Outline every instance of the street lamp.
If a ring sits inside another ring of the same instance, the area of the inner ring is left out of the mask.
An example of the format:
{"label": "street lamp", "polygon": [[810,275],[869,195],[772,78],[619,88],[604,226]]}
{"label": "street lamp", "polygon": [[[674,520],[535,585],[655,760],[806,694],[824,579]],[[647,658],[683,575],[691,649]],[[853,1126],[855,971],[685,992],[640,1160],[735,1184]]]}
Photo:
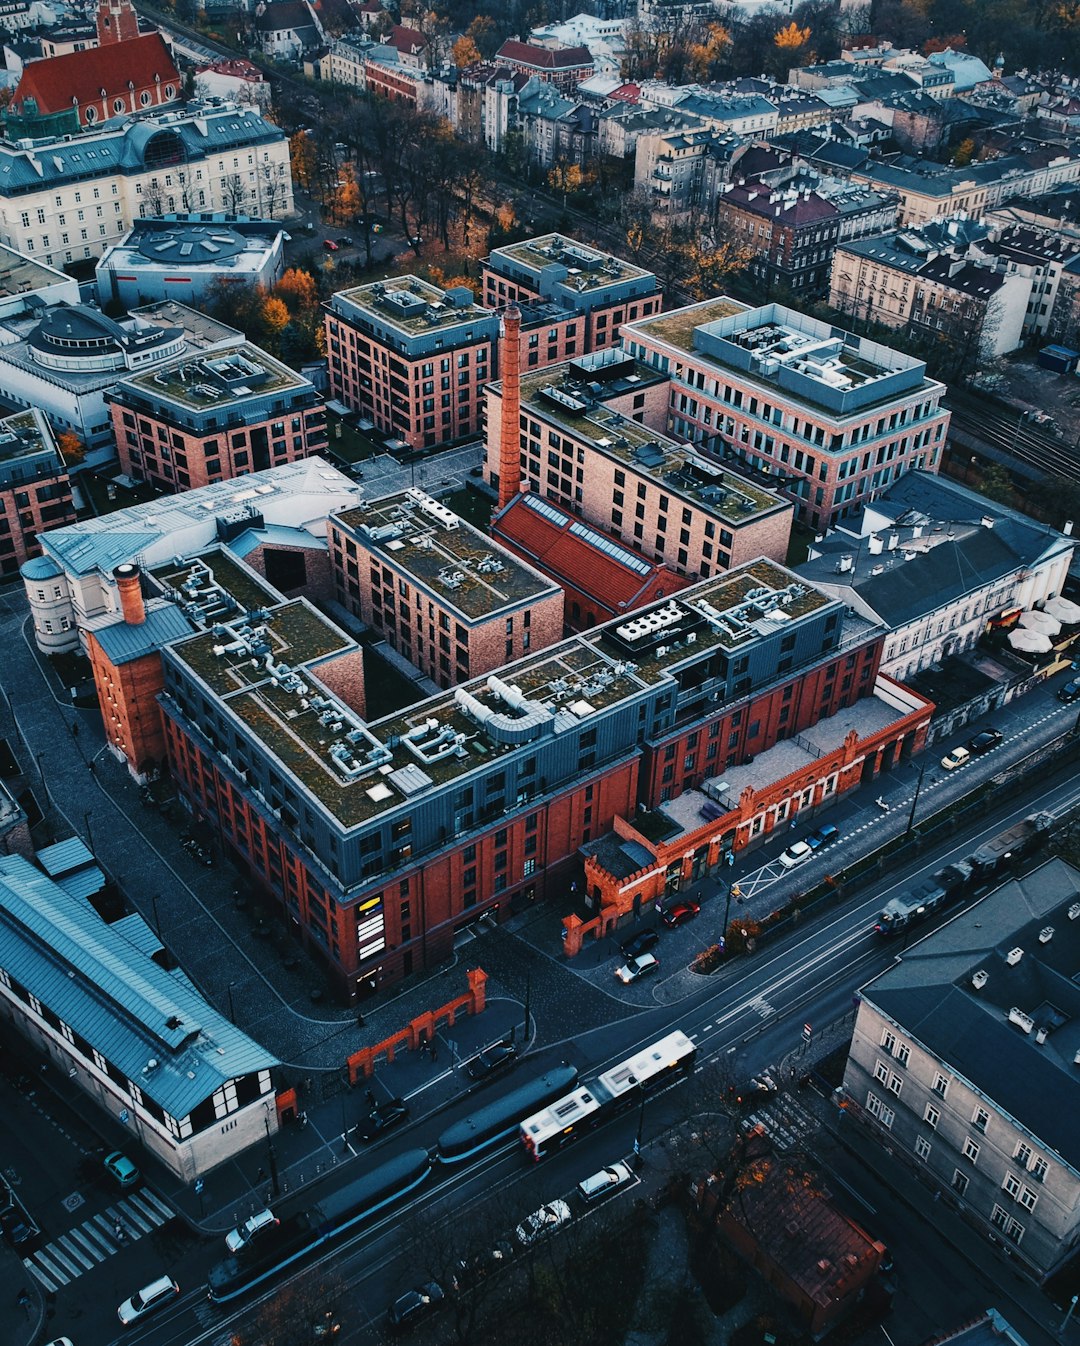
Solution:
{"label": "street lamp", "polygon": [[236,982],[230,982],[227,986],[227,992],[229,1011],[229,1018],[235,1027],[236,1019],[232,992]]}
{"label": "street lamp", "polygon": [[916,808],[922,786],[927,764],[925,761],[921,766],[904,836],[909,836],[913,829],[914,820]]}
{"label": "street lamp", "polygon": [[524,1026],[523,1035],[526,1047],[528,1042],[530,1019],[531,979],[531,974],[527,974],[524,1010]]}
{"label": "street lamp", "polygon": [[47,782],[42,764],[42,753],[36,753],[35,758],[41,781],[43,793],[48,806],[51,811],[55,806]]}
{"label": "street lamp", "polygon": [[88,811],[85,811],[83,816],[90,852],[94,853],[95,845],[91,828]]}

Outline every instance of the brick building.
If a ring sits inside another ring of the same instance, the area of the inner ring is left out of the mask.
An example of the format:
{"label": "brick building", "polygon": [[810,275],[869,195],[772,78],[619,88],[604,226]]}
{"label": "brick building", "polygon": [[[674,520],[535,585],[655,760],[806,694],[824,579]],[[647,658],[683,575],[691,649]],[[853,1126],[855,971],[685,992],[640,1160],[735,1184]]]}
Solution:
{"label": "brick building", "polygon": [[325,406],[311,382],[247,341],[236,348],[213,355],[199,356],[124,379],[107,396],[122,471],[164,490],[183,491],[284,464],[323,451],[327,446]]}
{"label": "brick building", "polygon": [[444,688],[496,670],[511,660],[556,643],[563,634],[563,593],[558,584],[538,573],[422,491],[411,489],[328,519],[328,536],[338,602],[375,630],[434,682]]}
{"label": "brick building", "polygon": [[946,387],[927,377],[924,362],[774,303],[750,310],[724,297],[624,326],[623,339],[627,354],[667,381],[670,430],[677,438],[695,442],[709,459],[736,461],[775,482],[777,488],[795,501],[796,517],[822,532],[912,467],[937,471],[950,415],[940,404]]}
{"label": "brick building", "polygon": [[327,359],[332,396],[414,449],[430,447],[474,433],[481,429],[482,389],[492,375],[498,318],[475,303],[472,291],[465,286],[444,290],[412,276],[364,285],[336,293],[324,307]]}
{"label": "brick building", "polygon": [[15,575],[29,558],[40,556],[39,534],[47,529],[73,523],[75,516],[67,468],[59,452],[47,419],[39,409],[31,408],[0,420],[0,576],[7,578]]}
{"label": "brick building", "polygon": [[618,344],[621,323],[660,312],[663,299],[654,274],[640,267],[558,234],[551,234],[494,249],[482,264],[483,303],[490,309],[502,309],[514,302],[522,308],[523,323],[522,372]]}
{"label": "brick building", "polygon": [[516,494],[492,519],[491,536],[555,581],[565,593],[565,626],[574,631],[585,630],[681,590],[689,582],[666,564],[649,560],[586,524],[551,501],[531,492]]}
{"label": "brick building", "polygon": [[512,39],[504,42],[495,55],[495,62],[511,70],[535,77],[552,84],[563,93],[572,95],[578,83],[594,74],[594,60],[587,47],[579,46],[553,49]]}
{"label": "brick building", "polygon": [[667,564],[681,576],[706,577],[764,554],[781,561],[786,554],[791,518],[791,504],[654,428],[666,421],[669,379],[620,350],[610,349],[521,377],[519,415],[502,409],[505,381],[488,389],[487,474],[492,484],[500,487],[500,456],[504,424],[519,425],[521,485],[565,509],[646,559]]}

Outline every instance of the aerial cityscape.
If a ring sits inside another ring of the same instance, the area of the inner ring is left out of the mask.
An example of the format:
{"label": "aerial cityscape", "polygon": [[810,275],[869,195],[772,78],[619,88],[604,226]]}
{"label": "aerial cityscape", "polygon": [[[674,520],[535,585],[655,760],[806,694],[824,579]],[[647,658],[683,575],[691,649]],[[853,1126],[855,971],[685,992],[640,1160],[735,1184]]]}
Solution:
{"label": "aerial cityscape", "polygon": [[0,1346],[386,1346],[945,1346],[1080,1346],[1080,126],[1080,14],[1040,0],[1,0],[0,39]]}

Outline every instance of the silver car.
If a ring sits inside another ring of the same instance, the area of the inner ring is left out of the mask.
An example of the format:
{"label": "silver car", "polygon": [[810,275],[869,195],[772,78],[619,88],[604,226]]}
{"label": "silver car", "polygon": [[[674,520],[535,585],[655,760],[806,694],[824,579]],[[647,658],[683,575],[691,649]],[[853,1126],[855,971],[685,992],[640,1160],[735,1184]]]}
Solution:
{"label": "silver car", "polygon": [[516,1229],[516,1237],[522,1245],[529,1246],[553,1233],[571,1219],[571,1210],[564,1200],[555,1200],[543,1206],[524,1220]]}

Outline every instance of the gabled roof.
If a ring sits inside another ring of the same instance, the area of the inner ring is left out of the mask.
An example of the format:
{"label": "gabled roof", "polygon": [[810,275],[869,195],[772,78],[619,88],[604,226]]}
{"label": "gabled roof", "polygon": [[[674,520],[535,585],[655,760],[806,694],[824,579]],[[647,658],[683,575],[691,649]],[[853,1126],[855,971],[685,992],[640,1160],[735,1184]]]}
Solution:
{"label": "gabled roof", "polygon": [[515,496],[492,522],[492,534],[559,584],[569,585],[615,615],[685,587],[687,581],[664,565],[651,561],[538,496],[524,493]]}
{"label": "gabled roof", "polygon": [[496,54],[496,58],[530,66],[539,70],[554,70],[593,67],[593,58],[587,47],[582,46],[553,49],[544,48],[512,39],[504,42]]}
{"label": "gabled roof", "polygon": [[304,0],[273,0],[273,3],[267,5],[262,13],[255,16],[254,23],[256,30],[269,33],[303,29],[312,25],[312,13]]}
{"label": "gabled roof", "polygon": [[422,32],[407,26],[395,24],[392,28],[388,43],[403,54],[414,55],[422,51],[427,44],[427,40]]}
{"label": "gabled roof", "polygon": [[36,101],[39,112],[45,114],[68,109],[77,101],[80,106],[100,102],[104,93],[105,98],[129,95],[129,81],[136,91],[151,87],[158,81],[179,88],[179,75],[163,39],[159,33],[151,33],[133,39],[33,62],[25,66],[12,100],[17,106],[30,96]]}
{"label": "gabled roof", "polygon": [[146,619],[142,624],[132,625],[122,620],[110,619],[108,624],[96,629],[91,621],[87,628],[113,666],[118,667],[159,651],[167,644],[192,634],[193,627],[176,605],[162,600],[150,600],[146,606]]}

